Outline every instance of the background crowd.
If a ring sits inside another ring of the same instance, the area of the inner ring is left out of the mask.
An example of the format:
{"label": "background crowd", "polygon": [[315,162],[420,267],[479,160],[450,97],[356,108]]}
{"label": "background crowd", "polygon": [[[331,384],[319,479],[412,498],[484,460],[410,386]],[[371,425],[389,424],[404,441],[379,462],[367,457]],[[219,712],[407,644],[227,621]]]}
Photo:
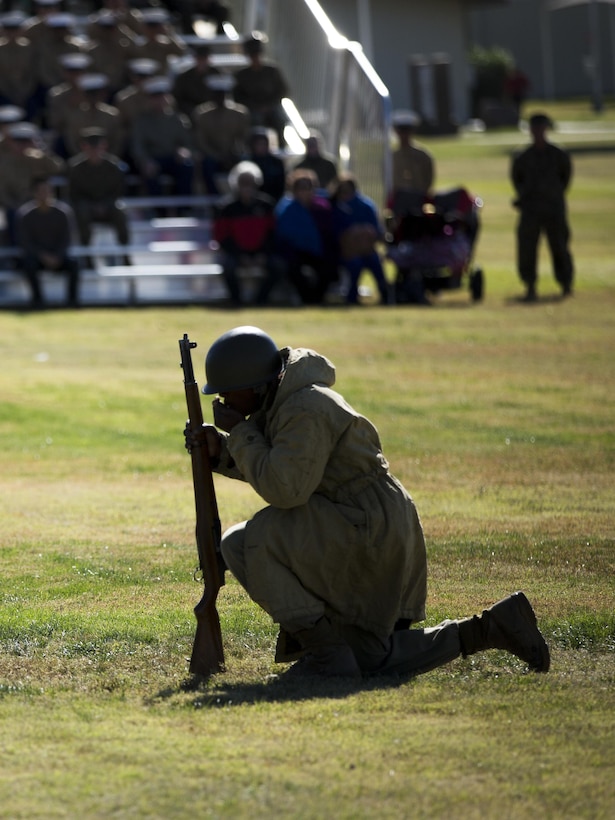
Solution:
{"label": "background crowd", "polygon": [[[170,3],[152,6],[109,0],[86,16],[73,14],[58,0],[33,0],[31,14],[9,3],[0,17],[0,205],[6,216],[5,245],[20,246],[30,261],[27,272],[35,304],[42,298],[35,277],[40,269],[66,270],[74,283],[74,266],[65,249],[51,265],[45,228],[63,217],[74,229],[81,245],[90,244],[94,222],[111,224],[121,245],[129,245],[129,223],[120,201],[126,193],[188,197],[199,192],[214,196],[214,239],[218,244],[231,300],[237,305],[244,303],[237,269],[248,264],[261,266],[265,273],[256,301],[265,303],[276,283],[285,277],[294,287],[300,302],[321,303],[331,283],[338,279],[340,264],[349,270],[348,302],[358,301],[357,277],[366,265],[374,273],[383,302],[391,301],[375,244],[383,238],[375,204],[361,194],[356,179],[339,174],[335,160],[324,152],[320,135],[313,131],[305,141],[305,155],[292,157],[283,150],[286,119],[280,101],[291,92],[280,68],[265,56],[267,38],[256,32],[245,38],[231,68],[212,65],[214,43],[186,36],[194,10],[211,18],[221,34],[229,12],[222,3]],[[36,213],[37,241],[24,229],[23,215]],[[76,288],[71,284],[71,302],[77,301]]]}

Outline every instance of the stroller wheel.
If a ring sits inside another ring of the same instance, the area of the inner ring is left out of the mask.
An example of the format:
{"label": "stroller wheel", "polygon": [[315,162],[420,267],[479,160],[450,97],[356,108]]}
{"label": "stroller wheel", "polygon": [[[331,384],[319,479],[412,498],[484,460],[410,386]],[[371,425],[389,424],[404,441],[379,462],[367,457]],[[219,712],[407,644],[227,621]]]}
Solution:
{"label": "stroller wheel", "polygon": [[482,300],[484,293],[484,275],[481,268],[477,268],[472,271],[470,275],[470,290],[472,301],[477,302]]}

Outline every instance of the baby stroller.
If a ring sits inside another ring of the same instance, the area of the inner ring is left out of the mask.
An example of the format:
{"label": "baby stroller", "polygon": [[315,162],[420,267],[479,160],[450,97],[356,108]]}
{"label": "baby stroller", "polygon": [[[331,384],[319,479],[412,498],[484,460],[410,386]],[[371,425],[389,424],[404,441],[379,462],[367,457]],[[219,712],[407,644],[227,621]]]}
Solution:
{"label": "baby stroller", "polygon": [[387,226],[388,256],[397,266],[396,299],[398,303],[429,303],[428,294],[436,294],[443,290],[459,289],[467,281],[472,301],[478,302],[483,298],[484,280],[482,269],[472,266],[472,256],[479,229],[479,211],[482,206],[480,198],[471,195],[462,187],[428,196],[416,191],[399,191],[394,194],[391,205],[392,215]]}

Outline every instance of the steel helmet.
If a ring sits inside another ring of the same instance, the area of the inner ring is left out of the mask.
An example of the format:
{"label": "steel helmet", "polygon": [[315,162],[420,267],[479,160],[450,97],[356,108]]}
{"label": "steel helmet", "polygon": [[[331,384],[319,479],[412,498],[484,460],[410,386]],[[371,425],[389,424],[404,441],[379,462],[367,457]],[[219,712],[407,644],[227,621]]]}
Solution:
{"label": "steel helmet", "polygon": [[282,370],[282,357],[273,339],[259,328],[251,326],[241,326],[232,329],[221,336],[212,344],[205,358],[206,383],[202,390],[206,395],[259,386],[273,380]]}

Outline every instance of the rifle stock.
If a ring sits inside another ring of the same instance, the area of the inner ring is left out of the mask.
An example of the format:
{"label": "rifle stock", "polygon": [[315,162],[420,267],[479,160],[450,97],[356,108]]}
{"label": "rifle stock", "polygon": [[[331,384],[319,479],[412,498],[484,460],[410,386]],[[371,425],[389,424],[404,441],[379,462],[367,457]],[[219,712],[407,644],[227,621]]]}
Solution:
{"label": "rifle stock", "polygon": [[[210,461],[207,445],[191,447],[192,470],[196,513],[196,538],[199,566],[204,582],[203,596],[194,609],[197,625],[189,668],[192,674],[205,677],[224,670],[224,654],[220,624],[216,603],[219,590],[223,582],[219,564],[219,549],[221,537],[221,528]],[[198,346],[185,335],[179,342],[188,414],[188,425],[194,433],[203,426],[203,418],[199,389],[193,372],[191,349]]]}

